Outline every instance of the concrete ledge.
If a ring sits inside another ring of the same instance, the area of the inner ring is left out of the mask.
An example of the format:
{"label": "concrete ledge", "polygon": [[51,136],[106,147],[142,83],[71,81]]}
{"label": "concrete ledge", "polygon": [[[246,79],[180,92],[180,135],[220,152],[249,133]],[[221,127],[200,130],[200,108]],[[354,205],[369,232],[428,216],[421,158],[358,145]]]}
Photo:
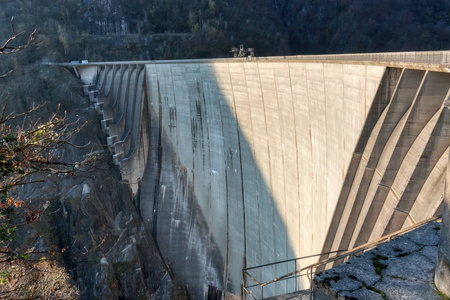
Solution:
{"label": "concrete ledge", "polygon": [[245,62],[249,63],[256,62],[300,62],[327,63],[362,65],[369,65],[412,69],[429,70],[441,72],[450,72],[450,51],[424,51],[422,52],[362,53],[344,54],[305,55],[279,56],[257,57],[227,58],[199,59],[167,60],[133,61],[98,62],[83,63],[48,63],[48,65],[53,65],[69,67],[88,68],[92,68],[92,66],[103,66],[125,64],[134,64],[138,65],[149,64],[177,64],[186,63],[190,64],[203,63],[240,63]]}

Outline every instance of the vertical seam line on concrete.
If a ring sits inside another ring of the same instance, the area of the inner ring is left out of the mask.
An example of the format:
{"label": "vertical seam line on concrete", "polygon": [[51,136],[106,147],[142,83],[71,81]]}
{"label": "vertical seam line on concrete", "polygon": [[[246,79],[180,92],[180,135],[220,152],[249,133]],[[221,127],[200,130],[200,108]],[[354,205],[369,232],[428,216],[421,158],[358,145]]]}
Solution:
{"label": "vertical seam line on concrete", "polygon": [[[263,107],[265,124],[267,139],[266,138],[267,144],[268,162],[269,172],[270,176],[272,176],[271,159],[269,141],[269,137],[267,123],[267,116],[265,108],[265,98],[263,90],[261,76],[261,72],[259,71],[260,65],[258,62],[258,71],[260,79],[260,84],[262,103]],[[269,185],[270,195],[269,203],[272,209],[272,223],[273,225],[274,218],[273,213],[275,209],[274,208],[274,201],[272,189],[272,181],[270,180],[266,183],[265,179],[263,174],[263,177],[264,183]],[[275,231],[272,224],[273,240],[275,237]],[[276,261],[275,252],[275,250],[273,254],[274,260],[272,261]],[[271,241],[275,244],[275,240]]]}
{"label": "vertical seam line on concrete", "polygon": [[[284,151],[282,145],[278,145],[278,148],[281,148],[281,157],[282,161],[281,163],[283,178],[283,199],[279,199],[284,201],[284,212],[281,214],[276,200],[275,203],[276,208],[273,212],[273,218],[275,219],[278,213],[283,221],[284,218],[284,224],[286,228],[284,233],[287,237],[287,227],[285,223],[286,219],[286,209],[285,186],[284,162]],[[277,127],[279,128],[280,134],[279,141],[283,144],[283,134],[282,129],[279,122],[280,118],[280,112],[278,100],[278,93],[276,77],[275,70],[271,64],[273,75],[273,79],[275,94],[276,99],[274,99],[276,103],[276,110],[278,117]],[[275,241],[274,247],[275,249],[275,255],[279,253],[278,248],[277,238],[277,234],[274,235]],[[275,264],[275,273],[277,273],[278,266]],[[275,261],[279,260],[277,256],[275,256]],[[286,246],[287,239],[284,246],[286,250],[287,244]],[[277,289],[277,284],[275,287],[275,292]],[[277,146],[277,143],[274,144]]]}
{"label": "vertical seam line on concrete", "polygon": [[[263,109],[264,120],[264,124],[266,131],[266,136],[267,134],[267,123],[266,125],[264,106],[263,95],[260,75],[259,68],[259,63],[256,62],[256,70],[258,74],[259,82],[259,87],[261,94],[261,102]],[[261,223],[259,221],[258,226],[259,230],[258,232],[259,234],[258,239],[259,237],[259,243],[258,241],[259,247],[259,255],[260,253],[259,260],[260,264],[264,263],[263,262],[262,246],[261,227]],[[261,221],[260,203],[259,193],[257,193],[258,195],[257,199],[258,207],[258,220]],[[264,180],[264,175],[260,172],[259,172],[263,181],[262,183],[263,189],[266,185],[266,184]],[[260,184],[258,182],[257,190],[259,191]],[[260,277],[262,280],[262,274],[260,270]]]}
{"label": "vertical seam line on concrete", "polygon": [[[202,86],[201,93],[200,97],[202,97],[206,124],[205,123],[206,131],[207,145],[208,153],[209,153],[208,158],[209,168],[206,169],[209,171],[209,209],[210,207],[209,214],[209,224],[212,224],[211,217],[212,192],[211,185],[212,181],[211,174],[211,151],[210,138],[208,120],[208,116],[205,96],[205,92],[203,76],[201,68],[201,66],[199,63],[199,72],[201,80]],[[208,68],[209,69],[213,66],[211,66],[207,64]],[[210,235],[212,234],[211,229],[209,229]],[[205,167],[204,165],[203,168]]]}
{"label": "vertical seam line on concrete", "polygon": [[[277,76],[274,71],[274,79],[276,95],[276,99],[278,119],[278,125],[280,132],[280,137],[282,154],[281,156],[282,160],[282,164],[281,165],[283,169],[283,183],[284,213],[283,211],[284,217],[285,233],[286,237],[285,246],[285,259],[288,259],[288,251],[289,245],[288,241],[289,239],[288,224],[286,224],[287,220],[287,209],[286,190],[285,157],[285,153],[284,140],[284,136],[280,120],[281,120],[280,112],[279,97],[278,91]],[[288,272],[287,269],[287,265],[286,268],[286,273]]]}
{"label": "vertical seam line on concrete", "polygon": [[[298,210],[295,214],[299,217],[300,215],[300,207],[299,203],[300,195],[300,188],[299,171],[300,173],[298,162],[298,149],[297,132],[296,115],[295,110],[294,99],[294,95],[292,87],[291,68],[291,62],[288,62],[289,74],[289,80],[290,84],[289,84],[291,91],[291,102],[293,111],[294,123],[295,145],[296,146],[295,159],[297,172],[297,200],[296,198]],[[299,244],[297,249],[300,251],[300,227],[299,225],[299,229],[298,244]],[[295,256],[300,256],[300,253],[295,253]]]}
{"label": "vertical seam line on concrete", "polygon": [[[327,96],[326,91],[325,70],[325,63],[323,63],[322,66],[322,73],[323,91],[325,107],[325,112],[324,110],[325,118],[325,129],[326,127],[325,134],[325,149],[329,149],[328,146],[328,138],[329,132],[327,129],[327,124],[328,120],[327,115]],[[329,151],[326,151],[326,174],[329,174],[329,170],[328,168],[330,159],[329,158]],[[328,196],[327,194],[326,199],[325,213],[324,215],[327,216],[328,211],[327,207],[328,203]],[[326,184],[326,190],[328,191],[329,182],[327,179]]]}
{"label": "vertical seam line on concrete", "polygon": [[[222,90],[220,90],[220,86],[217,81],[217,77],[215,76],[214,81],[215,84],[212,89],[219,91],[216,99],[218,107],[219,107],[218,111],[220,122],[220,126],[217,127],[220,129],[222,141],[222,145],[221,150],[219,147],[219,151],[224,151],[224,143],[223,138],[224,140],[223,119],[222,110],[220,109],[221,101],[221,97],[224,97]],[[226,163],[227,162],[223,161],[225,169],[224,168],[225,174],[225,188],[226,210],[226,222],[227,226],[226,231],[227,232],[226,237],[227,243],[226,254],[225,258],[226,260],[225,264],[228,265],[228,261],[229,243],[229,228],[228,221],[229,223],[228,208],[228,185],[227,178]],[[226,290],[226,284],[225,277],[226,279],[225,268],[223,275],[224,281],[223,285]],[[215,75],[217,75],[217,71],[214,69]],[[222,159],[226,159],[226,155],[224,155]],[[214,95],[214,93],[211,94]]]}
{"label": "vertical seam line on concrete", "polygon": [[[237,111],[233,85],[230,68],[230,63],[227,63],[228,69],[228,74],[230,79],[230,83],[232,94],[233,107],[234,111],[234,116],[236,124],[236,130],[238,142],[239,152],[239,159],[241,179],[241,195],[243,206],[243,210],[245,214],[245,203],[243,190],[242,165],[241,149],[239,128],[240,128]],[[228,248],[227,250],[227,257],[226,274],[226,278],[223,279],[226,281],[228,280],[228,265],[229,257]],[[245,242],[246,233],[245,230],[245,218],[243,223],[244,229],[244,244]],[[245,250],[244,253],[244,262],[246,258]],[[229,244],[227,241],[227,249],[228,247],[229,249]],[[227,217],[228,215],[228,208],[227,210]],[[227,227],[227,232],[228,230],[228,225]],[[229,236],[229,233],[226,235]],[[227,201],[228,203],[228,199],[227,197]]]}
{"label": "vertical seam line on concrete", "polygon": [[[195,171],[194,173],[195,165],[195,154],[193,148],[192,149],[193,154],[192,157],[192,168],[191,172],[192,176],[192,194],[195,195]],[[189,220],[189,230],[187,236],[188,241],[190,241],[193,230],[194,225],[193,223],[192,216]],[[184,266],[183,271],[184,273],[183,278],[187,278],[186,275],[187,268],[188,264],[188,260],[186,258],[184,261]],[[192,112],[190,103],[191,101],[188,97],[189,117],[192,123]],[[185,179],[187,185],[189,186],[189,181],[187,177]],[[188,79],[191,77],[187,76],[185,77]],[[193,197],[192,202],[194,202],[195,201]],[[189,195],[186,197],[189,198]],[[156,67],[155,65],[155,68],[157,71]],[[189,199],[186,200],[189,201]],[[186,67],[185,70],[186,72]]]}
{"label": "vertical seam line on concrete", "polygon": [[[308,109],[308,123],[310,148],[310,152],[311,166],[312,164],[311,170],[315,170],[314,164],[313,153],[312,136],[311,115],[310,94],[308,82],[308,62],[305,66],[305,82],[307,94],[306,97],[308,104],[307,103]],[[314,180],[314,171],[312,171],[311,178],[314,185],[313,178]],[[310,220],[310,216],[308,216],[308,220],[307,220],[306,224],[308,224]],[[310,246],[309,253],[312,253],[312,249]],[[312,202],[314,200],[310,198],[309,200]],[[310,195],[308,196],[311,196],[311,192]]]}
{"label": "vertical seam line on concrete", "polygon": [[[247,92],[247,101],[250,115],[250,124],[251,136],[254,137],[253,126],[252,122],[253,122],[250,103],[249,98],[250,97],[247,84],[246,74],[245,63],[243,64],[244,78],[245,85]],[[244,216],[244,263],[243,265],[245,269],[247,266],[247,257],[246,259],[247,251],[247,247],[246,238],[247,234],[245,225],[246,221],[245,198],[244,201],[244,210],[243,208]],[[250,145],[250,147],[252,151],[252,156],[255,163],[256,164],[256,157],[255,145],[254,141],[252,141],[252,145]],[[241,175],[243,178],[242,163],[241,165]],[[260,235],[260,228],[258,225],[258,229],[259,237]],[[244,198],[244,187],[242,191]],[[256,196],[256,198],[258,204],[258,199]],[[258,223],[259,225],[259,217],[258,219]]]}
{"label": "vertical seam line on concrete", "polygon": [[[331,240],[330,247],[330,252],[335,245],[335,250],[340,249],[340,245],[342,241],[343,232],[338,242],[336,236],[339,231],[339,229],[342,225],[342,218],[348,204],[348,198],[351,192],[354,182],[355,177],[353,176],[349,185],[348,192],[344,202],[342,205],[342,209],[340,215],[338,216],[339,220],[336,224]],[[348,170],[355,156],[361,156],[363,155],[353,152],[350,159],[350,163],[346,171],[344,167],[344,161],[343,163],[342,170],[346,172],[341,186],[341,190],[338,197],[338,204],[341,197],[342,189],[348,176]],[[343,112],[347,111],[346,110],[346,106],[345,87],[342,92],[343,106]],[[342,81],[344,88],[346,85],[345,81],[346,75],[345,77],[346,72],[344,64],[342,67]],[[343,145],[343,149],[345,149],[346,140],[345,135],[345,124],[344,122],[342,137]],[[359,161],[355,171],[355,176],[356,175],[359,168]],[[332,219],[330,225],[332,225]],[[340,244],[336,246],[336,244]],[[344,112],[343,115],[344,118]]]}

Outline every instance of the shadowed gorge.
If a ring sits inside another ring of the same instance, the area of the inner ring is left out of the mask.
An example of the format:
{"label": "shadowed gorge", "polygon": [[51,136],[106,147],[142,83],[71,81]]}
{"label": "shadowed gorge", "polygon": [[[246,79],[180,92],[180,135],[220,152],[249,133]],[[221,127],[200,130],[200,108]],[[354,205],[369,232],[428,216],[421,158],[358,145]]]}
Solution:
{"label": "shadowed gorge", "polygon": [[[257,58],[252,61],[238,60],[207,60],[82,64],[74,66],[86,86],[86,91],[103,117],[102,125],[109,135],[108,142],[121,169],[123,179],[128,181],[137,197],[141,216],[155,238],[166,263],[195,299],[207,298],[209,286],[239,294],[242,281],[242,268],[339,249],[354,247],[439,213],[443,196],[449,139],[445,104],[450,86],[450,76],[441,65],[388,62],[361,63],[358,56],[312,56],[301,59]],[[287,273],[286,267],[274,266],[255,276],[264,282]],[[293,289],[287,283],[278,283],[266,291],[267,295],[283,293]],[[305,265],[315,261],[304,260]]]}

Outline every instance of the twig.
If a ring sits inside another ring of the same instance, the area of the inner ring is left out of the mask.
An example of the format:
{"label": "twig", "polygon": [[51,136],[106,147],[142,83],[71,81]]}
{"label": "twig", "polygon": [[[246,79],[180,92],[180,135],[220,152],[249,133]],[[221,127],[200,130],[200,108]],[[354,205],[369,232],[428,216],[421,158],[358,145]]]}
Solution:
{"label": "twig", "polygon": [[14,23],[14,19],[12,16],[11,21],[11,29],[13,34],[0,48],[0,55],[9,54],[13,54],[19,51],[20,50],[25,49],[31,46],[36,44],[35,40],[35,36],[37,32],[36,28],[30,35],[26,44],[17,46],[12,46],[10,45],[12,41],[13,41],[23,33],[24,32],[18,33],[15,32]]}

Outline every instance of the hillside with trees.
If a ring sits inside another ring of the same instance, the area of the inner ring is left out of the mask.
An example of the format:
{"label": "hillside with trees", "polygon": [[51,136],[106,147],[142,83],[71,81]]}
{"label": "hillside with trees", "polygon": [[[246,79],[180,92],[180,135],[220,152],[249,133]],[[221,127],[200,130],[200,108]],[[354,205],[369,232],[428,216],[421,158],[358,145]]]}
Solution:
{"label": "hillside with trees", "polygon": [[[247,1],[227,0],[200,0],[192,1],[170,0],[133,0],[92,0],[40,1],[19,0],[15,1],[1,0],[0,24],[7,24],[12,15],[16,18],[18,28],[22,30],[39,28],[40,50],[27,59],[32,60],[44,56],[51,61],[65,61],[79,59],[99,60],[162,59],[182,58],[227,57],[232,46],[243,44],[256,49],[256,54],[261,56],[299,54],[429,50],[447,49],[450,35],[450,2],[441,0],[436,1],[416,0],[397,1],[345,0],[251,0]],[[8,36],[8,26],[1,26],[0,36]]]}

